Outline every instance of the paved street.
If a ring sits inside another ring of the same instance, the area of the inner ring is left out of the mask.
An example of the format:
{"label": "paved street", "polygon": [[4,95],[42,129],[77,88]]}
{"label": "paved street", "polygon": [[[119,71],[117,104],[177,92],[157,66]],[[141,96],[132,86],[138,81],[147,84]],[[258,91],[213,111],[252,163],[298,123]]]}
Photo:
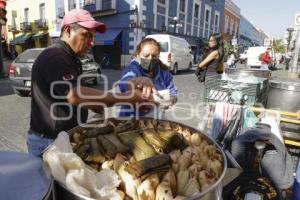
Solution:
{"label": "paved street", "polygon": [[[3,150],[26,151],[25,134],[29,127],[30,107],[30,97],[20,97],[14,94],[8,80],[0,80],[0,105],[1,103],[0,112],[0,130],[1,134],[0,139],[0,150]],[[179,74],[174,77],[174,81],[179,91],[179,96],[178,103],[165,114],[167,118],[184,123],[191,126],[196,127],[200,121],[203,108],[200,103],[203,97],[203,84],[201,84],[196,80],[193,71],[187,72],[179,72]],[[121,72],[120,70],[106,70],[108,69],[102,71],[107,75],[109,83],[109,89],[111,89],[114,83],[119,79]],[[274,76],[279,76],[282,74],[286,74],[284,70],[279,70],[273,73]],[[97,88],[102,88],[102,86],[98,84]],[[237,67],[243,67],[241,64]],[[180,115],[180,119],[176,118]]]}

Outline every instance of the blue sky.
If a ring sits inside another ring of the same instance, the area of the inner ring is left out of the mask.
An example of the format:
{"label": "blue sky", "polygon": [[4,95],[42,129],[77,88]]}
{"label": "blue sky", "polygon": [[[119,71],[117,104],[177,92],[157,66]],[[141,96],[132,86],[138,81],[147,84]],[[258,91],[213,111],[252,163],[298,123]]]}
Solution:
{"label": "blue sky", "polygon": [[276,38],[276,39],[283,38],[285,31],[289,26],[294,25],[294,18],[296,13],[300,13],[300,0],[233,0],[234,3],[239,6],[241,10],[241,14],[244,16],[250,21],[257,27],[262,29],[270,35]]}

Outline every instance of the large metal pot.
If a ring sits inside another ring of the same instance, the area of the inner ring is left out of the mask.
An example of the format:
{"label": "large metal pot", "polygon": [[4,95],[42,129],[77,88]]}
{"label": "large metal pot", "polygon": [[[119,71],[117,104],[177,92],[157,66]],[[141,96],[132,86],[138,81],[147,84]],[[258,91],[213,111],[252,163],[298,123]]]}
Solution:
{"label": "large metal pot", "polygon": [[225,68],[225,73],[228,74],[246,76],[252,75],[258,77],[265,78],[269,78],[271,75],[271,71],[267,70],[253,69],[237,69]]}
{"label": "large metal pot", "polygon": [[[205,200],[221,200],[222,198],[222,181],[225,175],[227,167],[227,160],[225,154],[218,144],[214,141],[205,135],[204,135],[209,142],[210,140],[212,144],[216,145],[219,150],[222,154],[223,160],[223,170],[221,175],[219,178],[210,188],[203,192],[197,194],[192,197],[185,199],[188,200],[194,200],[198,199]],[[58,199],[71,200],[90,200],[90,198],[86,198],[73,193],[67,188],[63,185],[57,182],[56,183],[56,188],[55,186],[57,200]],[[186,125],[179,123],[171,121],[165,120],[158,120],[161,121],[167,121],[172,123],[176,123],[180,125],[185,128],[187,128],[194,132],[199,132],[197,133],[202,134],[197,130]],[[82,128],[80,127],[76,127],[72,129],[67,133],[72,134]],[[148,119],[146,118],[139,118],[142,119]]]}
{"label": "large metal pot", "polygon": [[268,95],[267,108],[278,109],[285,111],[295,112],[299,110],[300,110],[300,80],[294,79],[273,79],[269,80],[269,88]]}
{"label": "large metal pot", "polygon": [[36,157],[30,154],[22,153],[18,152],[0,151],[0,189],[1,199],[38,200],[54,200],[53,189],[53,179],[49,171],[43,162],[41,158]]}

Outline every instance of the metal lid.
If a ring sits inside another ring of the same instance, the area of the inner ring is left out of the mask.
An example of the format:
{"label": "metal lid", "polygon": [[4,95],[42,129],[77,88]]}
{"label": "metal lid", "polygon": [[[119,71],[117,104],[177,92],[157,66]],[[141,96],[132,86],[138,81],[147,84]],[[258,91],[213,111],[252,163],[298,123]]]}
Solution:
{"label": "metal lid", "polygon": [[52,180],[50,174],[45,170],[44,165],[42,159],[29,154],[22,153],[16,152],[0,151],[0,189],[1,199],[7,199],[30,200],[39,200],[43,199],[48,192],[52,184]]}
{"label": "metal lid", "polygon": [[270,87],[286,90],[293,91],[299,91],[300,93],[300,80],[298,79],[273,79],[269,80],[269,83]]}

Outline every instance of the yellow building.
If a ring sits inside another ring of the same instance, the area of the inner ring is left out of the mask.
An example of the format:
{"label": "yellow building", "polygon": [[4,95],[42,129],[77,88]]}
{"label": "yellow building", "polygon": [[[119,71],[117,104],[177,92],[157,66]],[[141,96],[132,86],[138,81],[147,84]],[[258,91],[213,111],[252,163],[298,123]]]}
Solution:
{"label": "yellow building", "polygon": [[17,52],[20,53],[29,48],[40,47],[44,47],[48,46],[52,43],[52,39],[59,36],[58,34],[60,29],[61,17],[63,16],[64,10],[63,6],[65,1],[47,0],[7,0],[7,18],[8,42],[11,46],[15,46]]}

